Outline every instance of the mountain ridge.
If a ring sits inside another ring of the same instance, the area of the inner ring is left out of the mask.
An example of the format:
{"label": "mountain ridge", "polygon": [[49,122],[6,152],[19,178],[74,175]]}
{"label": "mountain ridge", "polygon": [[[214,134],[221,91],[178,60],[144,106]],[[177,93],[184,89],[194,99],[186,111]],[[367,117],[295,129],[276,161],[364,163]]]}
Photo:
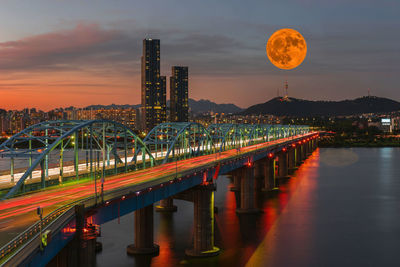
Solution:
{"label": "mountain ridge", "polygon": [[[227,103],[218,104],[209,100],[204,99],[196,100],[190,98],[188,102],[190,110],[194,114],[200,114],[209,112],[222,113],[237,113],[243,111],[243,109],[233,104]],[[132,105],[127,104],[123,105],[112,104],[108,105],[91,105],[84,108],[85,109],[107,109],[128,108],[138,108],[141,106],[140,104]],[[167,101],[167,106],[169,106],[170,100]]]}
{"label": "mountain ridge", "polygon": [[253,105],[241,112],[242,115],[258,115],[262,114],[266,115],[285,116],[295,116],[299,117],[310,116],[338,116],[355,115],[367,113],[380,113],[391,112],[400,110],[400,102],[387,98],[372,96],[365,96],[351,100],[329,101],[316,101],[293,98],[288,98],[276,97],[264,103]]}

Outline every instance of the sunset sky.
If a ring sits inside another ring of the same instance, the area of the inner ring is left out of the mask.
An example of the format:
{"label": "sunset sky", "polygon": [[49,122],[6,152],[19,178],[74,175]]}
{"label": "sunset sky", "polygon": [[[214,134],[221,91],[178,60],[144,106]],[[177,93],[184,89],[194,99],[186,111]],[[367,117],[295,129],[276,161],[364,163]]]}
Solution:
{"label": "sunset sky", "polygon": [[[161,53],[162,75],[170,76],[172,65],[189,65],[189,97],[196,99],[208,99],[218,103],[234,103],[241,107],[264,102],[277,95],[277,88],[283,89],[284,81],[289,80],[289,96],[317,100],[341,100],[366,95],[371,87],[371,94],[400,100],[400,15],[400,0],[300,0],[253,1],[233,0],[167,0],[149,1],[90,0],[86,1],[64,0],[0,0],[0,108],[13,109],[32,107],[48,110],[57,107],[77,106],[81,107],[93,104],[140,104],[140,58],[142,51],[142,39],[147,37],[161,39]],[[294,70],[279,70],[269,62],[265,52],[265,46],[269,36],[279,28],[293,28],[302,33],[308,43],[308,54],[302,65]]]}

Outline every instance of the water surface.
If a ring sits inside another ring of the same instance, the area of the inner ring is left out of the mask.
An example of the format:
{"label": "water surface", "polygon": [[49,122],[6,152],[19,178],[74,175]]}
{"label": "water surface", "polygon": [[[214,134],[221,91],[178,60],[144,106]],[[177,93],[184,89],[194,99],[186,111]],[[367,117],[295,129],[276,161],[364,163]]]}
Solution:
{"label": "water surface", "polygon": [[231,185],[229,176],[220,176],[217,181],[217,191],[215,195],[215,203],[217,207],[215,234],[216,245],[223,251],[218,257],[204,259],[194,259],[186,257],[184,253],[185,249],[190,247],[193,240],[193,203],[175,200],[179,212],[171,214],[155,213],[155,242],[160,245],[160,254],[156,257],[131,257],[126,254],[126,246],[133,242],[133,213],[102,225],[102,237],[98,239],[103,243],[103,250],[97,257],[97,266],[104,266],[251,266],[400,266],[400,148],[360,148],[346,149],[324,148],[316,151],[289,180],[281,183],[279,192],[268,194],[259,194],[259,204],[263,212],[257,215],[237,215],[235,211],[238,199],[237,195],[229,190]]}

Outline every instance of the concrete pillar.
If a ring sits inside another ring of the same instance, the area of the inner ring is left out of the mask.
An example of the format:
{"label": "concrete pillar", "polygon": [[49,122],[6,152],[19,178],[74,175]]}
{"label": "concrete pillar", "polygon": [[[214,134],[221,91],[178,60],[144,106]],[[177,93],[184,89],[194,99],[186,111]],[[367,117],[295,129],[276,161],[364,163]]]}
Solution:
{"label": "concrete pillar", "polygon": [[291,174],[293,173],[296,168],[295,155],[295,150],[294,148],[290,148],[288,151],[288,173]]}
{"label": "concrete pillar", "polygon": [[163,199],[160,201],[160,205],[156,206],[156,211],[161,212],[176,212],[177,210],[177,206],[173,205],[173,198],[171,197],[167,197],[169,198]]}
{"label": "concrete pillar", "polygon": [[240,184],[241,174],[240,169],[238,170],[236,170],[232,172],[233,180],[233,187],[230,188],[231,191],[240,191]]}
{"label": "concrete pillar", "polygon": [[259,161],[255,161],[254,164],[255,171],[254,175],[256,179],[262,179],[264,176],[264,170],[265,166],[264,165],[266,164],[265,160],[257,160]]}
{"label": "concrete pillar", "polygon": [[220,249],[214,246],[214,184],[209,185],[204,185],[198,186],[193,189],[194,213],[194,239],[193,248],[185,251],[188,256],[199,257],[207,257],[219,255]]}
{"label": "concrete pillar", "polygon": [[278,156],[278,178],[287,178],[288,176],[288,154],[285,152],[281,151]]}
{"label": "concrete pillar", "polygon": [[153,221],[153,204],[150,205],[145,207],[141,209],[135,211],[135,230],[134,228],[135,235],[134,240],[134,244],[128,245],[127,249],[127,253],[131,255],[146,254],[159,254],[159,246],[156,244],[154,244]]}
{"label": "concrete pillar", "polygon": [[79,205],[75,206],[76,229],[74,239],[64,247],[46,266],[51,267],[92,267],[96,266],[96,237],[93,235],[96,233],[88,233],[84,231],[85,225],[85,210],[84,205]]}
{"label": "concrete pillar", "polygon": [[307,159],[307,143],[303,143],[302,146],[302,150],[303,156],[302,154],[303,160],[303,161]]}
{"label": "concrete pillar", "polygon": [[267,158],[266,163],[264,169],[264,184],[262,190],[263,191],[271,191],[275,189],[276,189],[275,178],[275,159],[273,158]]}
{"label": "concrete pillar", "polygon": [[255,181],[255,170],[254,165],[250,166],[246,166],[241,168],[242,172],[241,182],[240,199],[240,208],[236,209],[237,214],[238,213],[256,213],[261,211],[256,207]]}
{"label": "concrete pillar", "polygon": [[302,157],[302,146],[298,144],[295,149],[296,157],[296,166],[300,166],[302,162],[303,158]]}

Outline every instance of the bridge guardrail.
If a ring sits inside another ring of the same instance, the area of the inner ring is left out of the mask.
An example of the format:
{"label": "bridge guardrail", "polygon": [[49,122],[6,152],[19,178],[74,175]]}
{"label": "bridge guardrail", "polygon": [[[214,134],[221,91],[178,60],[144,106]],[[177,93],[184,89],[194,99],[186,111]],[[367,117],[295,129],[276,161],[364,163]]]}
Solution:
{"label": "bridge guardrail", "polygon": [[58,208],[51,212],[40,221],[38,221],[23,232],[17,236],[5,245],[0,248],[0,266],[3,266],[10,258],[10,257],[16,253],[37,236],[39,235],[40,229],[44,230],[52,223],[72,209],[73,209],[76,204],[93,200],[93,196],[89,198],[87,198],[75,201]]}

